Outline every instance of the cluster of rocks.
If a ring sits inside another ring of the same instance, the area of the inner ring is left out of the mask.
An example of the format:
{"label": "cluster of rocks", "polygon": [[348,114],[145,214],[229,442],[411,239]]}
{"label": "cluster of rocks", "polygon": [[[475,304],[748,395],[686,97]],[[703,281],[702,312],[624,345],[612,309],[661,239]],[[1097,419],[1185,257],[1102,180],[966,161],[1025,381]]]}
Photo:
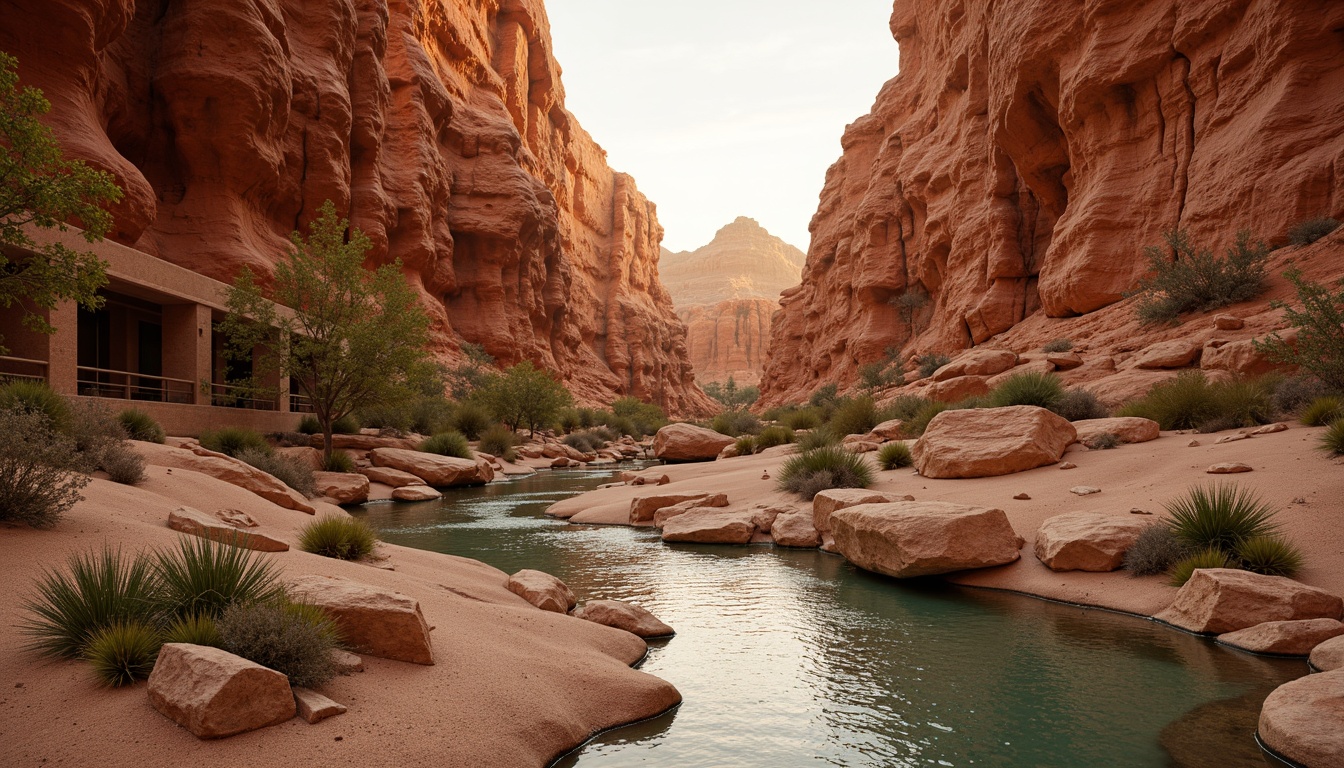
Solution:
{"label": "cluster of rocks", "polygon": [[540,610],[568,615],[628,632],[645,639],[670,637],[676,632],[644,608],[629,602],[607,599],[587,601],[580,606],[574,593],[564,582],[552,575],[541,571],[524,569],[510,576],[504,586]]}
{"label": "cluster of rocks", "polygon": [[[313,690],[291,686],[286,675],[217,648],[181,643],[164,644],[148,682],[148,696],[154,708],[201,739],[221,738],[285,722],[297,714],[311,724],[346,711],[346,707]],[[298,599],[321,608],[337,625],[346,644],[365,655],[424,665],[435,664],[430,632],[417,601],[401,594],[340,577],[304,576],[293,579],[289,591]],[[358,655],[337,650],[332,661],[342,674],[363,670],[363,661]]]}
{"label": "cluster of rocks", "polygon": [[603,447],[590,451],[582,451],[552,436],[546,435],[536,435],[527,443],[514,449],[522,459],[521,463],[526,466],[538,468],[566,468],[611,465],[641,457],[645,448],[629,436],[624,436],[615,441],[607,441]]}

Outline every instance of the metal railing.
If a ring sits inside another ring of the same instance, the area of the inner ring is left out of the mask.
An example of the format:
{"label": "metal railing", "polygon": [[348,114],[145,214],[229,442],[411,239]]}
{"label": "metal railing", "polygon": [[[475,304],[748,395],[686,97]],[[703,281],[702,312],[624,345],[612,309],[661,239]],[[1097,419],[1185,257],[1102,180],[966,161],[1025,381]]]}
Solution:
{"label": "metal railing", "polygon": [[47,370],[49,365],[46,361],[8,356],[0,356],[0,383],[17,380],[44,382],[48,380]]}
{"label": "metal railing", "polygon": [[222,407],[243,408],[255,410],[272,411],[278,410],[278,400],[274,397],[269,398],[256,396],[256,393],[244,387],[224,384],[212,384],[210,388],[211,405]]}
{"label": "metal railing", "polygon": [[80,395],[106,398],[187,404],[195,403],[193,382],[185,380],[118,370],[79,366],[77,370],[77,390]]}
{"label": "metal railing", "polygon": [[314,413],[315,409],[309,397],[301,394],[290,394],[290,412],[297,413]]}

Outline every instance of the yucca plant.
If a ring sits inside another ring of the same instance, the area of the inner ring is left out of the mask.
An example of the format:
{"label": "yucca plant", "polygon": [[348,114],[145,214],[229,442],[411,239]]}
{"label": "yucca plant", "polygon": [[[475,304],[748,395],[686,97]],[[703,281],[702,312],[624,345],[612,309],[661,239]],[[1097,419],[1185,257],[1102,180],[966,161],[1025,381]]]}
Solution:
{"label": "yucca plant", "polygon": [[222,642],[214,619],[207,615],[192,613],[174,618],[163,632],[163,643],[183,643],[214,647],[221,647]]}
{"label": "yucca plant", "polygon": [[793,431],[787,427],[778,425],[765,428],[755,439],[755,447],[758,451],[777,446],[794,443],[795,437]]}
{"label": "yucca plant", "polygon": [[877,454],[877,461],[882,470],[887,470],[908,467],[913,464],[913,457],[909,447],[903,442],[890,442],[881,446]]}
{"label": "yucca plant", "polygon": [[299,540],[299,548],[304,551],[335,559],[348,560],[358,560],[371,554],[377,542],[376,534],[364,521],[353,518],[335,515],[328,515],[309,523],[302,529]]}
{"label": "yucca plant", "polygon": [[160,603],[153,571],[146,558],[125,556],[119,550],[105,547],[99,552],[76,553],[69,557],[65,571],[45,571],[36,583],[37,596],[24,602],[24,609],[30,616],[20,626],[21,632],[29,637],[26,648],[45,656],[57,658],[79,658],[97,633],[115,624],[143,623],[151,626],[157,624],[160,614]]}
{"label": "yucca plant", "polygon": [[278,581],[278,572],[273,563],[255,556],[253,551],[208,539],[193,537],[180,537],[176,547],[156,552],[153,569],[161,588],[161,596],[167,612],[175,616],[197,615],[216,618],[231,604],[277,599],[284,592]]}
{"label": "yucca plant", "polygon": [[805,452],[824,447],[837,445],[841,438],[825,427],[819,427],[804,434],[797,442],[800,451]]}
{"label": "yucca plant", "polygon": [[1226,552],[1216,547],[1207,547],[1184,558],[1174,565],[1170,574],[1170,585],[1177,587],[1181,587],[1188,581],[1196,570],[1203,569],[1224,568],[1228,566],[1230,559]]}
{"label": "yucca plant", "polygon": [[1232,483],[1192,487],[1185,496],[1169,502],[1165,505],[1173,532],[1183,543],[1192,548],[1217,548],[1225,552],[1232,552],[1246,539],[1276,533],[1277,527],[1272,520],[1276,510],[1250,491]]}
{"label": "yucca plant", "polygon": [[873,482],[873,471],[862,455],[853,453],[838,446],[826,446],[801,453],[786,460],[779,471],[777,484],[780,490],[796,493],[810,501],[819,491],[834,488],[866,488]]}
{"label": "yucca plant", "polygon": [[1294,576],[1301,570],[1304,559],[1300,550],[1281,536],[1273,535],[1262,535],[1245,539],[1236,547],[1235,554],[1243,569],[1261,574],[1290,577]]}
{"label": "yucca plant", "polygon": [[1058,377],[1050,373],[1029,371],[1009,376],[989,394],[987,406],[992,407],[1000,407],[1025,405],[1052,408],[1064,397],[1064,389]]}
{"label": "yucca plant", "polygon": [[1331,423],[1319,440],[1319,449],[1333,455],[1344,455],[1344,418],[1340,418]]}
{"label": "yucca plant", "polygon": [[140,621],[116,621],[93,634],[82,656],[91,664],[96,675],[101,682],[109,687],[121,687],[149,677],[154,667],[163,640],[156,626]]}
{"label": "yucca plant", "polygon": [[466,459],[473,459],[472,453],[466,437],[460,432],[453,430],[434,435],[423,442],[419,447],[419,451],[445,456]]}
{"label": "yucca plant", "polygon": [[1328,425],[1344,417],[1344,399],[1336,396],[1323,396],[1315,399],[1303,410],[1299,420],[1303,425],[1315,427]]}
{"label": "yucca plant", "polygon": [[756,452],[757,444],[755,437],[751,435],[744,435],[737,438],[734,444],[734,448],[739,456],[745,456],[754,454]]}

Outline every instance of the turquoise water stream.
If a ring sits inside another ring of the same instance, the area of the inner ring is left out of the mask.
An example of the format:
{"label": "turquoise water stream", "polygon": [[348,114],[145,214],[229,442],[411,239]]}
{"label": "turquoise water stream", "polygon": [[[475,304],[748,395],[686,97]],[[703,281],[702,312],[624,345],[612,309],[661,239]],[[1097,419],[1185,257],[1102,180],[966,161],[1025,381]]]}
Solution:
{"label": "turquoise water stream", "polygon": [[654,642],[642,669],[676,684],[686,700],[677,711],[648,722],[608,732],[556,764],[568,768],[795,766],[1179,766],[1183,768],[1264,768],[1252,736],[1260,704],[1272,688],[1307,671],[1304,663],[1252,657],[1141,619],[1002,593],[949,586],[937,581],[901,582],[860,571],[841,558],[812,550],[663,544],[653,530],[572,525],[543,516],[547,505],[610,480],[610,472],[562,471],[447,493],[440,503],[366,505],[360,514],[391,543],[479,559],[509,573],[527,567],[554,573],[580,597],[637,601],[678,630],[674,639]]}

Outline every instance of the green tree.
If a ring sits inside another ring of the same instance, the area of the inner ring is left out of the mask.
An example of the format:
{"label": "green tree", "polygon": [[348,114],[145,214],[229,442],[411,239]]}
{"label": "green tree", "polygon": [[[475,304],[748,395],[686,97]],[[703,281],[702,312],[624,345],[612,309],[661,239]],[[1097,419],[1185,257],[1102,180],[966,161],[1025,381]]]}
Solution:
{"label": "green tree", "polygon": [[40,89],[19,86],[16,58],[0,51],[0,243],[32,252],[30,256],[12,260],[0,251],[0,307],[20,306],[25,327],[49,334],[54,330],[41,313],[68,299],[94,309],[102,302],[96,291],[107,282],[104,264],[90,252],[80,252],[58,243],[38,244],[27,234],[26,227],[67,229],[65,222],[75,220],[83,227],[83,236],[89,243],[100,241],[112,224],[112,216],[101,206],[121,199],[122,193],[110,174],[91,168],[81,161],[66,161],[50,130],[38,118],[51,110]]}
{"label": "green tree", "polygon": [[548,372],[537,368],[528,360],[513,366],[501,373],[488,376],[477,390],[477,396],[504,423],[516,432],[525,425],[532,432],[554,421],[562,409],[571,406],[573,399],[567,389]]}
{"label": "green tree", "polygon": [[1298,330],[1296,341],[1290,345],[1275,332],[1264,341],[1255,341],[1254,346],[1274,361],[1298,366],[1317,377],[1333,390],[1344,391],[1344,278],[1334,283],[1340,292],[1334,293],[1329,286],[1306,280],[1298,268],[1285,272],[1285,278],[1294,286],[1301,309],[1275,299],[1270,306],[1283,310],[1286,321]]}
{"label": "green tree", "polygon": [[[349,221],[339,218],[330,199],[323,204],[306,240],[297,231],[291,234],[293,249],[276,266],[269,298],[248,268],[241,270],[227,296],[228,315],[221,328],[227,340],[226,356],[233,360],[252,361],[254,374],[246,388],[265,393],[260,377],[272,373],[290,377],[311,401],[324,437],[324,460],[331,455],[334,423],[358,410],[409,397],[431,369],[426,350],[429,321],[401,272],[400,261],[370,271],[362,265],[372,242],[358,229],[349,230]],[[293,311],[278,310],[276,303]]]}

